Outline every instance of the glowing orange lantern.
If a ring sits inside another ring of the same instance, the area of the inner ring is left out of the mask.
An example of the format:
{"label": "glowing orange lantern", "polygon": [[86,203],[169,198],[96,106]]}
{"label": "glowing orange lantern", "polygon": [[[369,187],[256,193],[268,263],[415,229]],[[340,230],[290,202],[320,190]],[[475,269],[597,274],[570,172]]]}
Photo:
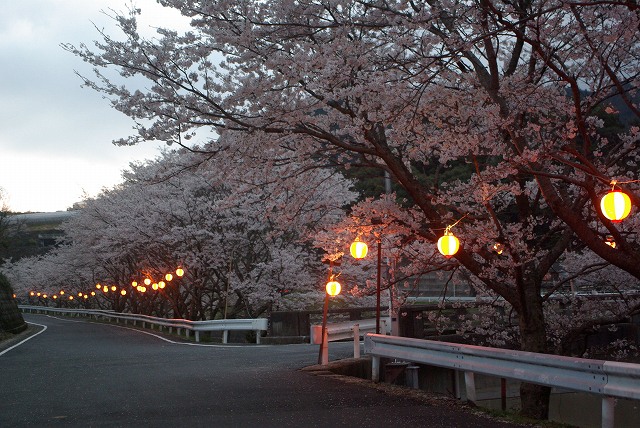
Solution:
{"label": "glowing orange lantern", "polygon": [[628,216],[631,210],[631,201],[628,195],[620,190],[613,189],[604,196],[601,200],[601,204],[600,204],[602,213],[606,218],[613,222],[619,222]]}
{"label": "glowing orange lantern", "polygon": [[103,287],[103,292],[106,293],[109,291],[109,288],[106,286]]}
{"label": "glowing orange lantern", "polygon": [[144,280],[144,284],[148,286],[149,285],[151,285],[151,281],[152,282],[150,278],[145,278]]}
{"label": "glowing orange lantern", "polygon": [[438,250],[446,257],[448,258],[454,255],[458,252],[460,245],[458,238],[453,235],[450,231],[450,226],[447,226],[443,236],[438,239],[437,246]]}
{"label": "glowing orange lantern", "polygon": [[184,270],[181,268],[176,269],[176,272],[175,272],[178,277],[182,277],[184,274]]}
{"label": "glowing orange lantern", "polygon": [[605,243],[611,247],[614,248],[616,248],[616,243],[613,237],[614,236],[608,235],[605,240]]}
{"label": "glowing orange lantern", "polygon": [[160,289],[164,289],[166,285],[167,284],[163,281],[159,281],[158,284],[158,288]]}
{"label": "glowing orange lantern", "polygon": [[152,289],[154,290],[158,290],[158,285],[157,283],[153,283],[152,285]]}
{"label": "glowing orange lantern", "polygon": [[327,283],[326,286],[326,291],[329,296],[335,296],[339,294],[341,290],[341,284],[333,279]]}
{"label": "glowing orange lantern", "polygon": [[166,281],[170,282],[173,278],[173,275],[171,273],[167,273],[165,276]]}
{"label": "glowing orange lantern", "polygon": [[356,259],[362,259],[367,256],[368,251],[368,247],[366,243],[360,241],[359,238],[355,238],[357,239],[351,244],[350,248],[350,252],[352,256]]}
{"label": "glowing orange lantern", "polygon": [[120,293],[123,297],[124,296],[127,294],[126,290],[122,289]]}
{"label": "glowing orange lantern", "polygon": [[131,286],[134,288],[136,288],[138,285],[137,281],[132,281]]}
{"label": "glowing orange lantern", "polygon": [[495,245],[494,243],[493,250],[499,255],[501,255],[502,254],[504,250],[504,246],[502,243],[498,242]]}

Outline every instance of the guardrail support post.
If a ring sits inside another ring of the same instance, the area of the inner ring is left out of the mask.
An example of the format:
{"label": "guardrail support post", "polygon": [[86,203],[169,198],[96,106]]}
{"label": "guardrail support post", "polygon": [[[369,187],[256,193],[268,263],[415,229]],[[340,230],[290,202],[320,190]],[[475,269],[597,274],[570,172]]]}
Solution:
{"label": "guardrail support post", "polygon": [[256,336],[256,344],[260,344],[261,342],[261,330],[255,330]]}
{"label": "guardrail support post", "polygon": [[373,355],[372,358],[372,381],[378,383],[380,380],[380,357],[378,356]]}
{"label": "guardrail support post", "polygon": [[602,400],[602,428],[614,428],[615,401],[615,398],[611,397],[604,396]]}
{"label": "guardrail support post", "polygon": [[467,401],[470,401],[474,403],[477,401],[475,383],[474,373],[469,371],[465,371],[464,373]]}
{"label": "guardrail support post", "polygon": [[419,366],[413,365],[409,365],[406,369],[405,374],[406,372],[406,383],[410,388],[415,389],[419,389]]}
{"label": "guardrail support post", "polygon": [[354,351],[354,358],[360,358],[360,341],[359,339],[360,335],[359,328],[359,324],[355,324],[353,327],[353,337],[354,343],[353,341]]}
{"label": "guardrail support post", "polygon": [[198,342],[200,341],[199,331],[195,331],[195,341]]}
{"label": "guardrail support post", "polygon": [[223,330],[223,344],[227,344],[228,342],[228,330]]}

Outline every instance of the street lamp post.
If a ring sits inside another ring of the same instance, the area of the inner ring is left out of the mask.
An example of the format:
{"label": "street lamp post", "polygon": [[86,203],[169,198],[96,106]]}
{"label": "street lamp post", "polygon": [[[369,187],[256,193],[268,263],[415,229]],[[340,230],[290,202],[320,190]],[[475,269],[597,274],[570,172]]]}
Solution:
{"label": "street lamp post", "polygon": [[380,334],[380,322],[381,292],[381,241],[382,240],[378,239],[377,244],[377,266],[376,289],[376,334]]}
{"label": "street lamp post", "polygon": [[329,280],[326,285],[325,290],[325,296],[323,310],[323,318],[321,332],[321,342],[318,359],[318,364],[324,365],[328,365],[328,350],[327,319],[328,313],[329,297],[333,297],[339,294],[341,290],[341,286],[339,282],[336,281],[332,271],[332,263],[330,262]]}

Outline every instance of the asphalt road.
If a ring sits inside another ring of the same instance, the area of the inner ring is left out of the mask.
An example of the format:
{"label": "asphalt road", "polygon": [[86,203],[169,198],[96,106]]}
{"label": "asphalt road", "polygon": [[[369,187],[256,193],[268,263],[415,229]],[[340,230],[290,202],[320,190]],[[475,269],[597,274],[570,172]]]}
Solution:
{"label": "asphalt road", "polygon": [[[318,345],[245,346],[199,345],[172,343],[150,334],[118,326],[91,323],[86,321],[25,314],[26,321],[48,327],[43,332],[9,351],[0,349],[0,427],[342,427],[396,427],[401,426],[444,427],[509,427],[514,425],[494,421],[460,406],[436,405],[388,394],[373,388],[325,376],[315,376],[299,369],[316,364]],[[347,358],[352,351],[352,345],[331,343],[330,359]]]}

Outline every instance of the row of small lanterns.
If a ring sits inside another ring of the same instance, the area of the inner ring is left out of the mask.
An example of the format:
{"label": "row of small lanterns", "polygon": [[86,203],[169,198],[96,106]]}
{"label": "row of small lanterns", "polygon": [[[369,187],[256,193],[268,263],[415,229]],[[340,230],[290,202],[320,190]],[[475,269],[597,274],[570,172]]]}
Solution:
{"label": "row of small lanterns", "polygon": [[[139,285],[135,280],[131,284],[133,288],[142,293],[146,292],[147,290],[146,286],[150,285],[153,290],[162,289],[166,287],[166,283],[163,280],[152,284],[152,280],[148,277],[143,280],[144,285]],[[74,295],[66,294],[64,290],[60,290],[59,294],[54,294],[50,296],[46,293],[33,291],[28,292],[30,297],[37,297],[45,299],[50,297],[54,300],[62,299],[65,298],[70,301],[75,299]],[[97,283],[96,288],[104,293],[113,292],[117,292],[118,287],[114,285],[110,286]],[[92,291],[89,293],[78,292],[76,297],[87,299],[90,297],[96,296],[96,291]],[[182,277],[184,274],[184,268],[178,268],[175,272],[176,277]],[[167,273],[163,278],[168,282],[173,280],[173,273]],[[127,295],[127,291],[121,288],[120,293],[123,296]]]}
{"label": "row of small lanterns", "polygon": [[[132,281],[131,286],[141,293],[145,293],[147,291],[147,287],[151,288],[155,291],[166,288],[166,282],[171,282],[173,279],[173,273],[168,273],[164,275],[164,279],[157,282],[153,282],[151,278],[148,277],[143,280],[141,285],[136,281]],[[183,268],[180,267],[176,269],[175,274],[178,277],[182,277],[185,273]]]}
{"label": "row of small lanterns", "polygon": [[[30,291],[29,294],[30,297],[40,297],[44,299],[51,298],[55,300],[67,298],[66,299],[71,301],[76,298],[74,295],[68,294],[67,295],[64,290],[60,290],[59,294],[54,294],[50,296],[46,293],[38,292],[34,291]],[[96,294],[95,292],[87,293],[78,292],[77,297],[87,299],[91,296],[95,296]],[[66,294],[66,298],[65,295]]]}

